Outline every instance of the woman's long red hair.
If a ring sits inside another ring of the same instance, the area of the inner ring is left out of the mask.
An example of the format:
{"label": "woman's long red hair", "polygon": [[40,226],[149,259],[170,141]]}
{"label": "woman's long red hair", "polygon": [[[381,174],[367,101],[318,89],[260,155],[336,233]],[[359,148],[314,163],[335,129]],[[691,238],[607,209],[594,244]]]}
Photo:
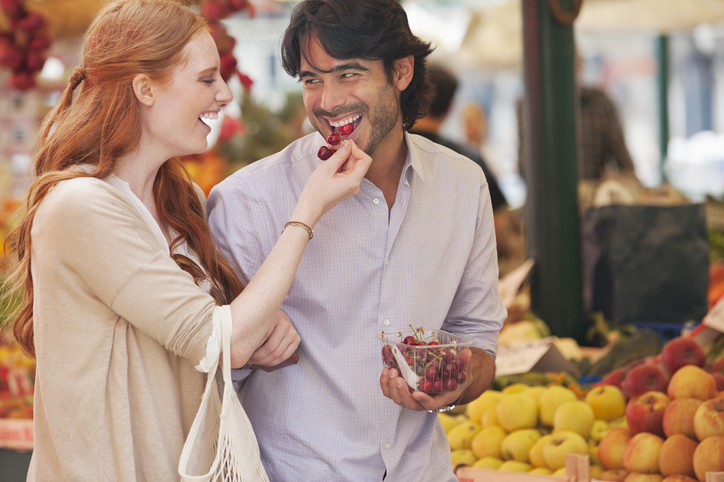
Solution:
{"label": "woman's long red hair", "polygon": [[[144,73],[161,82],[168,81],[174,70],[185,59],[181,51],[194,36],[208,28],[205,21],[188,8],[172,0],[128,0],[111,3],[101,11],[89,28],[84,43],[81,67],[77,67],[58,103],[44,120],[40,131],[39,146],[34,158],[36,178],[29,188],[23,214],[5,242],[8,250],[16,253],[18,262],[7,282],[11,285],[10,297],[20,293],[22,300],[16,311],[13,332],[22,349],[30,356],[35,356],[33,321],[34,286],[31,271],[31,231],[36,210],[46,195],[58,182],[71,178],[89,176],[103,179],[113,173],[117,159],[132,152],[138,147],[141,134],[141,120],[132,87],[132,80],[138,73]],[[198,198],[187,172],[178,158],[172,158],[162,165],[155,180],[154,193],[160,220],[178,234],[174,244],[184,239],[197,254],[210,275],[225,287],[228,302],[244,289],[230,264],[217,250]],[[95,165],[95,170],[89,173],[71,168],[81,164]]]}

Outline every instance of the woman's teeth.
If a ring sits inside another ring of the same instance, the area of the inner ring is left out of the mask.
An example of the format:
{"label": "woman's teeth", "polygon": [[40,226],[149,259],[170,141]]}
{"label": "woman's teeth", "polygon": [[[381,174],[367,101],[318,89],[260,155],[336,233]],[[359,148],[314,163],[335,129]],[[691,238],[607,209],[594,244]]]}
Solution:
{"label": "woman's teeth", "polygon": [[203,112],[199,117],[200,119],[213,120],[217,120],[219,116],[219,112]]}

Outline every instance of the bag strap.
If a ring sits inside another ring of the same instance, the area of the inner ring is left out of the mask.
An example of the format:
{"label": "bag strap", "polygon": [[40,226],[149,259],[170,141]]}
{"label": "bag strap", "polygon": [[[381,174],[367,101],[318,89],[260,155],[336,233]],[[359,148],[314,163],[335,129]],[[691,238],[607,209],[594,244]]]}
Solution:
{"label": "bag strap", "polygon": [[232,328],[232,321],[231,317],[230,306],[227,305],[220,308],[219,311],[225,311],[219,315],[221,316],[215,317],[218,321],[220,325],[219,333],[221,333],[222,341],[222,345],[223,365],[222,369],[223,375],[223,380],[225,385],[232,386],[230,355],[230,347]]}

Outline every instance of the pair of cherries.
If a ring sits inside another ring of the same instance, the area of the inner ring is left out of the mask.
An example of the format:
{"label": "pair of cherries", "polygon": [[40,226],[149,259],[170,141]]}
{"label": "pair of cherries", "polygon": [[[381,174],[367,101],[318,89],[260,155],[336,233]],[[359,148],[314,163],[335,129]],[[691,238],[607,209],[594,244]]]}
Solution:
{"label": "pair of cherries", "polygon": [[339,133],[333,132],[327,137],[327,141],[328,145],[324,146],[321,146],[317,154],[320,159],[324,161],[328,159],[333,155],[336,150],[331,147],[338,146],[342,140],[342,136],[348,135],[352,132],[353,128],[352,122],[344,125],[339,128]]}

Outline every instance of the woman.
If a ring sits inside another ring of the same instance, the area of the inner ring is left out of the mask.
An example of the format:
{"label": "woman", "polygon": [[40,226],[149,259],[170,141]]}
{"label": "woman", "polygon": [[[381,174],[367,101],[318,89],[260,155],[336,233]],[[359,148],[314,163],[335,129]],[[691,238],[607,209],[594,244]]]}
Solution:
{"label": "woman", "polygon": [[317,220],[335,204],[355,194],[371,160],[351,142],[312,173],[290,221],[261,270],[243,291],[228,262],[217,252],[204,218],[205,200],[188,178],[177,157],[205,150],[210,129],[202,120],[217,117],[221,108],[233,99],[219,72],[219,56],[205,22],[190,10],[171,0],[130,0],[114,2],[102,10],[87,32],[82,58],[58,104],[43,123],[35,164],[37,178],[29,190],[26,211],[10,240],[20,262],[13,279],[25,296],[14,326],[15,336],[24,349],[37,357],[34,427],[35,445],[28,478],[32,480],[174,480],[184,440],[199,406],[207,368],[219,355],[219,338],[212,328],[212,316],[232,316],[232,366],[242,366],[273,331],[276,346],[265,354],[269,365],[287,358],[300,341],[287,318],[276,316]]}

